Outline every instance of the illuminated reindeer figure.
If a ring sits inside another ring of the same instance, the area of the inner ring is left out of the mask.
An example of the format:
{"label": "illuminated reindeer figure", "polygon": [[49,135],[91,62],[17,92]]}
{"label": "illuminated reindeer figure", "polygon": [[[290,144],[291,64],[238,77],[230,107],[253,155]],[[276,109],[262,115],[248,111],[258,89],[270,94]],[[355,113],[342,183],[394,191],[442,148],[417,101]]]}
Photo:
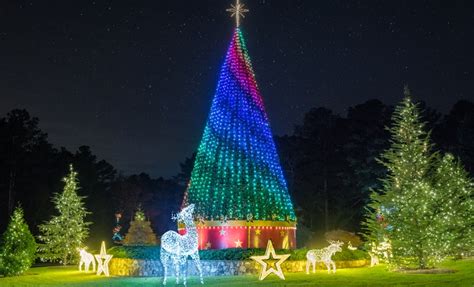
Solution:
{"label": "illuminated reindeer figure", "polygon": [[193,219],[194,204],[191,204],[175,216],[172,218],[175,220],[184,222],[186,231],[186,234],[181,235],[174,231],[167,231],[161,238],[161,252],[160,257],[164,270],[163,285],[166,285],[167,278],[168,262],[171,260],[175,268],[176,276],[176,284],[179,284],[180,268],[184,265],[185,269],[183,279],[185,287],[187,278],[186,269],[186,264],[188,256],[191,256],[199,272],[201,284],[204,284],[198,249],[198,234]]}
{"label": "illuminated reindeer figure", "polygon": [[335,242],[336,241],[327,241],[331,244],[329,246],[322,249],[317,249],[309,250],[306,255],[307,260],[306,267],[306,274],[309,274],[309,268],[311,263],[313,268],[313,273],[315,273],[315,269],[317,262],[324,262],[327,267],[329,274],[331,270],[331,265],[333,268],[333,273],[337,272],[336,271],[336,267],[335,263],[331,258],[334,253],[342,251],[341,247],[344,243],[339,241]]}
{"label": "illuminated reindeer figure", "polygon": [[87,252],[86,251],[86,247],[82,248],[77,248],[77,250],[79,253],[80,254],[79,271],[82,271],[82,265],[84,265],[84,271],[88,272],[89,270],[90,265],[92,262],[93,270],[91,271],[95,272],[96,268],[96,265],[95,260],[93,255]]}

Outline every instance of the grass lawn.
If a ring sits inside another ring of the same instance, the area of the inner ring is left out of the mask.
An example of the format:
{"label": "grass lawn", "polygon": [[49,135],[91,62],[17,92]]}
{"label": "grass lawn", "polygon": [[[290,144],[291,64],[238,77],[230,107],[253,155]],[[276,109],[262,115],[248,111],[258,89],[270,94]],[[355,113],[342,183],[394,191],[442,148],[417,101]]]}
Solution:
{"label": "grass lawn", "polygon": [[[317,270],[316,274],[307,275],[302,273],[294,273],[286,274],[286,282],[270,274],[264,281],[258,281],[257,276],[215,277],[205,278],[205,286],[243,286],[247,287],[258,286],[465,286],[474,287],[474,260],[464,260],[462,261],[451,261],[444,263],[442,267],[456,270],[456,273],[444,274],[404,274],[387,271],[385,266],[377,266],[373,268],[339,269],[336,274],[329,274],[322,270]],[[114,277],[98,277],[91,273],[79,273],[75,267],[37,267],[29,270],[25,275],[17,277],[0,278],[0,286],[98,286],[102,287],[109,286],[160,286],[162,278]],[[192,277],[188,282],[188,286],[199,286],[198,278]],[[167,286],[175,286],[174,278],[170,278]]]}

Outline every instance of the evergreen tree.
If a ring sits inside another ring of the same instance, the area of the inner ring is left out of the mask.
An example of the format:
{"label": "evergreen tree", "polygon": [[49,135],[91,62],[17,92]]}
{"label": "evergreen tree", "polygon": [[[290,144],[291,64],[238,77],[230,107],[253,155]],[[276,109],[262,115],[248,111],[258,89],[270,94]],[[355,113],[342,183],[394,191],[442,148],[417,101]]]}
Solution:
{"label": "evergreen tree", "polygon": [[455,255],[459,256],[471,252],[474,247],[474,186],[471,179],[459,161],[455,160],[454,156],[448,153],[437,161],[437,166],[434,175],[435,188],[437,189],[436,197],[435,213],[436,217],[435,222],[443,222],[442,228],[439,233],[439,238],[444,243],[443,250],[446,255]]}
{"label": "evergreen tree", "polygon": [[124,239],[123,242],[124,245],[153,245],[157,243],[157,239],[151,227],[150,221],[146,220],[143,210],[139,207],[135,214],[134,220],[130,222],[130,227],[127,234]]}
{"label": "evergreen tree", "polygon": [[436,190],[432,189],[430,178],[431,166],[433,159],[433,155],[430,151],[429,134],[424,131],[424,124],[420,118],[420,113],[417,105],[412,102],[409,91],[405,87],[405,96],[401,103],[396,108],[392,117],[393,124],[389,130],[391,134],[391,147],[382,154],[380,161],[388,170],[386,177],[382,181],[382,188],[372,193],[371,197],[372,201],[369,205],[370,212],[365,224],[368,231],[367,238],[373,242],[379,243],[389,239],[392,245],[393,257],[391,261],[400,266],[416,266],[422,269],[430,266],[440,258],[440,247],[442,243],[438,236],[442,221],[436,221],[433,206],[436,196]]}
{"label": "evergreen tree", "polygon": [[12,276],[21,274],[30,268],[35,259],[35,254],[37,245],[34,238],[29,229],[29,228],[24,219],[23,209],[21,207],[17,207],[14,211],[11,217],[11,220],[7,228],[2,237],[0,244],[0,274],[7,276]]}
{"label": "evergreen tree", "polygon": [[72,165],[70,165],[70,173],[62,180],[66,183],[63,192],[55,194],[53,201],[58,212],[58,215],[52,217],[51,220],[39,226],[41,234],[39,238],[43,243],[39,248],[41,260],[54,261],[59,260],[62,264],[66,265],[77,258],[77,248],[81,247],[84,241],[87,237],[89,233],[88,226],[92,223],[83,221],[89,213],[84,206],[83,197],[77,194],[78,187],[77,172],[75,172]]}

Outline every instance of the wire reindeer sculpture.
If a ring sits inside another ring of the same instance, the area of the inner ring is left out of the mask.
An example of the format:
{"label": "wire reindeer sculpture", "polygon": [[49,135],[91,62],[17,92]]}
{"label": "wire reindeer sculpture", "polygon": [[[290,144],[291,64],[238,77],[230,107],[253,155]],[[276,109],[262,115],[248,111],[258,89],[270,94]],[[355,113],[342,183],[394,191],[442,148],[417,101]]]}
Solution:
{"label": "wire reindeer sculpture", "polygon": [[341,246],[345,243],[338,241],[327,241],[330,245],[322,249],[317,249],[309,250],[306,255],[307,260],[306,265],[306,274],[309,274],[310,265],[312,265],[313,273],[315,273],[316,266],[317,262],[323,262],[327,267],[329,274],[331,271],[331,267],[333,267],[331,272],[336,273],[336,267],[335,263],[332,259],[332,256],[337,252],[342,251]]}
{"label": "wire reindeer sculpture", "polygon": [[183,283],[186,287],[187,281],[187,260],[189,255],[192,258],[199,272],[201,284],[204,284],[201,265],[198,250],[198,235],[193,218],[194,204],[192,204],[181,210],[177,215],[172,217],[175,220],[183,222],[185,225],[186,232],[183,236],[172,230],[165,232],[161,238],[161,246],[160,259],[164,269],[163,285],[166,285],[168,266],[169,262],[173,263],[175,270],[176,284],[179,284],[180,272],[181,267],[184,266],[183,279]]}
{"label": "wire reindeer sculpture", "polygon": [[91,271],[95,272],[96,270],[96,263],[93,255],[87,252],[86,250],[87,248],[85,247],[83,248],[77,248],[77,250],[79,253],[80,254],[79,271],[82,271],[82,266],[84,266],[84,271],[88,272],[89,270],[90,265],[92,264],[93,270]]}

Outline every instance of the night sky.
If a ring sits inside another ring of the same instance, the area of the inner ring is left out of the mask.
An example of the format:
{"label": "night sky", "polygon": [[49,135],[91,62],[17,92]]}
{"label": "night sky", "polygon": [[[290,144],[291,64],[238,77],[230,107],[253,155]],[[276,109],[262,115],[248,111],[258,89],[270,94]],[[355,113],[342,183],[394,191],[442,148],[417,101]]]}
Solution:
{"label": "night sky", "polygon": [[[47,132],[54,145],[74,150],[81,145],[90,145],[94,153],[110,162],[126,174],[144,171],[154,176],[170,176],[177,173],[181,161],[198,147],[217,82],[219,70],[233,31],[234,22],[225,11],[234,0],[204,1],[61,1],[2,1],[0,5],[0,112],[2,116],[13,108],[26,108],[31,114],[40,118],[40,127]],[[288,134],[311,106],[325,106],[343,115],[348,107],[374,97],[392,105],[401,99],[404,83],[408,84],[416,98],[445,113],[459,99],[474,100],[474,1],[348,1],[242,0],[250,10],[241,25],[274,134]]]}

